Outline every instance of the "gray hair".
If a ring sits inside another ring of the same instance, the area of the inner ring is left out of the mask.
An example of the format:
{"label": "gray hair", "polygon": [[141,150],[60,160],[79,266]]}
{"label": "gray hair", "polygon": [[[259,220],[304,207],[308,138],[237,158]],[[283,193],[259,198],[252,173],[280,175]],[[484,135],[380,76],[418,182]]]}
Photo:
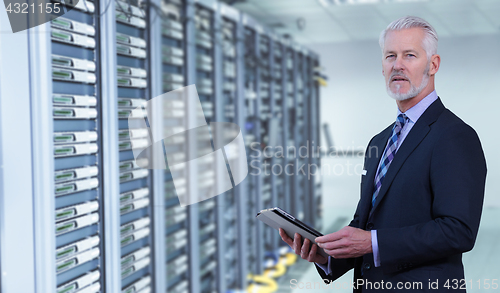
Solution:
{"label": "gray hair", "polygon": [[386,29],[381,32],[379,40],[379,44],[382,50],[384,49],[385,38],[388,31],[395,31],[405,29],[416,28],[420,28],[424,30],[425,36],[423,42],[423,47],[426,51],[427,57],[430,60],[431,55],[437,54],[438,42],[438,37],[437,33],[433,27],[425,20],[421,18],[414,16],[407,16],[396,20],[389,24]]}

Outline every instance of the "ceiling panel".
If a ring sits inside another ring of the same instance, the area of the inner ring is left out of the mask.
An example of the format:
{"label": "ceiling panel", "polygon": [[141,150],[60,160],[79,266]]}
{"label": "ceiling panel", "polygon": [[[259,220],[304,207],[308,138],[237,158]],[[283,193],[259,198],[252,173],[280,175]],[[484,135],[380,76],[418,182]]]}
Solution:
{"label": "ceiling panel", "polygon": [[250,2],[244,2],[246,3],[242,3],[237,6],[237,9],[246,13],[257,19],[265,19],[269,18],[274,14],[269,14],[264,11]]}
{"label": "ceiling panel", "polygon": [[381,30],[383,30],[387,25],[383,18],[381,17],[376,9],[370,8],[372,9],[364,10],[360,11],[359,15],[356,15],[356,11],[351,11],[348,13],[339,13],[338,11],[334,13],[335,17],[342,25],[349,35],[351,35],[353,39],[358,40],[377,38]]}
{"label": "ceiling panel", "polygon": [[344,31],[345,33],[345,28],[340,24],[329,17],[325,17],[327,18],[318,18],[308,19],[306,23],[306,30],[312,29],[315,30]]}
{"label": "ceiling panel", "polygon": [[267,9],[284,9],[291,6],[296,7],[301,7],[305,8],[309,6],[318,6],[314,2],[317,0],[250,0],[247,2],[251,2],[262,8]]}
{"label": "ceiling panel", "polygon": [[495,33],[497,29],[480,11],[474,4],[472,1],[458,0],[451,1],[447,0],[448,1],[436,1],[428,4],[428,9],[438,16],[441,23],[446,26],[453,36],[458,36],[481,34],[486,34]]}
{"label": "ceiling panel", "polygon": [[452,32],[448,28],[442,21],[441,18],[432,13],[432,9],[429,9],[426,5],[426,3],[396,3],[394,4],[390,4],[378,5],[377,9],[385,21],[385,26],[381,29],[385,29],[389,23],[401,17],[408,15],[412,15],[420,17],[428,21],[434,27],[437,32],[439,37],[451,36]]}
{"label": "ceiling panel", "polygon": [[346,33],[344,32],[334,32],[330,31],[327,29],[323,30],[325,31],[318,31],[317,33],[310,35],[310,37],[313,43],[324,43],[343,42],[347,42],[353,39]]}
{"label": "ceiling panel", "polygon": [[[292,6],[288,6],[281,8],[280,7],[279,15],[292,15],[298,17],[305,17],[309,15],[326,15],[326,12],[320,7],[316,5],[311,5],[304,7],[300,6],[296,6],[290,5]],[[255,5],[261,8],[259,9],[266,10],[269,8],[263,8],[259,5]]]}
{"label": "ceiling panel", "polygon": [[345,29],[333,21],[329,20],[331,21],[325,22],[318,22],[314,21],[307,23],[304,33],[309,35],[313,42],[318,43],[335,42],[339,42],[351,40],[351,36],[345,31]]}
{"label": "ceiling panel", "polygon": [[498,0],[479,0],[481,1],[476,1],[475,4],[478,9],[490,23],[492,23],[495,28],[500,31],[500,1]]}
{"label": "ceiling panel", "polygon": [[398,18],[408,15],[413,15],[418,16],[424,14],[428,14],[428,10],[425,3],[394,3],[390,4],[386,3],[385,4],[377,5],[376,8],[380,15],[386,22],[388,24]]}
{"label": "ceiling panel", "polygon": [[[330,5],[325,8],[316,0],[249,0],[245,2],[236,4],[235,7],[249,14],[262,23],[269,25],[283,24],[284,28],[273,28],[278,33],[288,33],[294,36],[295,41],[306,43],[342,42],[360,40],[377,40],[380,33],[391,21],[406,15],[414,15],[424,18],[434,26],[440,37],[489,34],[500,34],[500,0],[433,0],[417,2],[346,5]],[[297,18],[305,19],[306,24],[304,29],[300,30],[297,26]]]}

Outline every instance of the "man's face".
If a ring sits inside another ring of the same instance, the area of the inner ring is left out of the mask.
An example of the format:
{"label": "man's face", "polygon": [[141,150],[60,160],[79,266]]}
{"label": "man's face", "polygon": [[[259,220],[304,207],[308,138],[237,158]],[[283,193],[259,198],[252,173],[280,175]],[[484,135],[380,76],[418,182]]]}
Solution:
{"label": "man's face", "polygon": [[383,53],[383,71],[389,95],[397,100],[404,100],[412,98],[418,95],[426,86],[429,80],[429,62],[423,45],[423,41],[425,34],[423,30],[419,28],[413,28],[396,31],[389,31],[386,36]]}

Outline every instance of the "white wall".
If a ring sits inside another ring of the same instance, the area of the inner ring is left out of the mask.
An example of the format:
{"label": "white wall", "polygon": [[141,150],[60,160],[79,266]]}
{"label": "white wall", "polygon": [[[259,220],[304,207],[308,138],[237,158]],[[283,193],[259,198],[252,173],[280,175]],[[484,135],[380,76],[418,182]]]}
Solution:
{"label": "white wall", "polygon": [[[335,146],[345,148],[364,148],[371,138],[395,120],[397,111],[395,102],[386,94],[384,78],[381,72],[381,53],[377,40],[356,42],[313,45],[308,46],[319,54],[322,66],[326,68],[326,73],[329,78],[329,85],[321,89],[321,120],[329,124]],[[485,200],[485,206],[500,206],[500,153],[497,149],[500,144],[499,123],[497,119],[500,108],[500,34],[479,36],[448,38],[441,38],[438,51],[441,56],[441,67],[436,76],[436,90],[446,107],[452,111],[477,131],[482,142],[488,166],[488,173]]]}

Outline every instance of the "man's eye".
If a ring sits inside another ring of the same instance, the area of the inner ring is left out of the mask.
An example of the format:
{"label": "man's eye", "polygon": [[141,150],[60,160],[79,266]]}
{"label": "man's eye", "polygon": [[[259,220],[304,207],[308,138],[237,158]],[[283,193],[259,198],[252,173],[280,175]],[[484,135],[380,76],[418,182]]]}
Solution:
{"label": "man's eye", "polygon": [[395,57],[394,55],[387,55],[386,57],[387,59]]}
{"label": "man's eye", "polygon": [[413,54],[407,54],[408,57],[417,57]]}

